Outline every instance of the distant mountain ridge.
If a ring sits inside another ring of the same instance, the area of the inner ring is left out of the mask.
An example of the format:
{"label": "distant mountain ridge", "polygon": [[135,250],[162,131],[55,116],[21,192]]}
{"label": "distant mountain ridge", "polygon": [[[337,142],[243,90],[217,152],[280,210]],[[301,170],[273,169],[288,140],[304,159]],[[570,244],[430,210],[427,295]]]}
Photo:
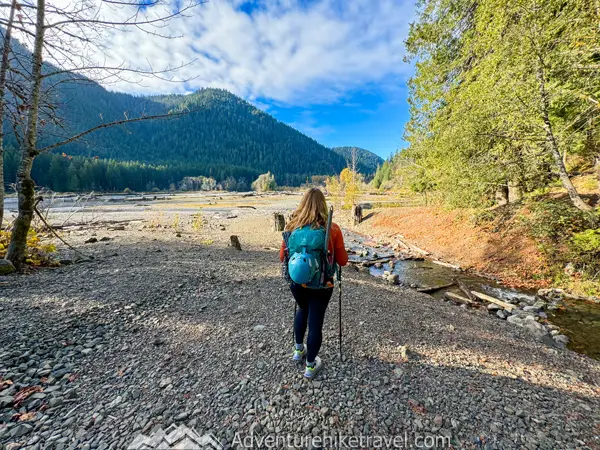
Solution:
{"label": "distant mountain ridge", "polygon": [[[77,82],[60,83],[52,98],[65,128],[52,128],[49,124],[43,131],[40,146],[48,145],[100,124],[123,119],[126,114],[129,118],[179,112],[192,111],[177,117],[140,122],[102,129],[87,135],[85,139],[57,148],[55,154],[76,158],[69,162],[57,160],[55,156],[40,156],[34,166],[34,177],[39,184],[56,189],[82,189],[86,188],[116,190],[128,185],[126,181],[136,176],[135,185],[164,189],[178,183],[184,176],[201,176],[212,177],[218,182],[235,179],[238,186],[246,186],[261,173],[273,172],[279,185],[297,186],[303,183],[312,175],[331,175],[339,173],[347,164],[348,153],[345,147],[330,149],[259,109],[243,99],[225,90],[206,88],[187,95],[134,96],[129,94],[109,91],[97,83],[77,74],[70,74]],[[380,158],[365,150],[359,149],[359,169],[366,174],[374,174]],[[6,157],[7,184],[13,182],[18,158],[14,152]],[[13,51],[25,59],[30,58],[30,52],[16,41]],[[6,144],[16,149],[16,142],[7,126]],[[91,167],[86,163],[86,159],[106,162]],[[44,63],[44,72],[56,71],[52,65]],[[95,181],[91,184],[86,181],[93,172]],[[60,75],[63,80],[69,75]]]}
{"label": "distant mountain ridge", "polygon": [[342,156],[346,161],[347,165],[352,164],[352,158],[353,150],[356,150],[357,162],[357,170],[361,173],[368,175],[374,174],[379,166],[384,162],[383,158],[368,150],[357,147],[346,146],[342,147],[333,147],[332,151]]}
{"label": "distant mountain ridge", "polygon": [[60,92],[66,105],[64,112],[66,121],[77,131],[96,125],[100,116],[104,121],[117,120],[127,111],[131,117],[143,112],[147,114],[163,114],[169,112],[193,111],[179,117],[142,122],[92,133],[85,143],[79,142],[60,150],[68,154],[156,164],[185,164],[196,168],[195,172],[221,181],[229,176],[251,178],[267,171],[274,173],[279,184],[300,185],[308,176],[338,173],[345,165],[344,159],[316,141],[258,109],[244,100],[225,90],[208,88],[188,95],[173,95],[141,98],[107,91],[99,85],[74,86],[74,92]]}
{"label": "distant mountain ridge", "polygon": [[[314,140],[257,108],[241,98],[225,90],[208,88],[186,95],[138,96],[109,91],[97,83],[77,74],[63,74],[58,77],[62,81],[52,95],[52,101],[67,130],[47,125],[41,129],[43,137],[39,146],[47,145],[101,124],[124,118],[165,114],[169,112],[193,111],[179,117],[146,121],[98,130],[86,136],[85,141],[80,141],[58,148],[56,153],[109,160],[137,162],[155,166],[166,165],[179,167],[193,176],[210,176],[220,181],[229,177],[242,178],[249,182],[261,173],[271,171],[281,185],[299,185],[312,175],[330,175],[340,172],[346,165],[342,157]],[[25,64],[31,57],[30,52],[18,42],[13,41],[13,51]],[[7,125],[7,147],[16,147],[16,141]],[[43,69],[46,74],[57,69],[46,62]],[[70,77],[77,82],[63,82]],[[45,85],[53,84],[54,78]]]}

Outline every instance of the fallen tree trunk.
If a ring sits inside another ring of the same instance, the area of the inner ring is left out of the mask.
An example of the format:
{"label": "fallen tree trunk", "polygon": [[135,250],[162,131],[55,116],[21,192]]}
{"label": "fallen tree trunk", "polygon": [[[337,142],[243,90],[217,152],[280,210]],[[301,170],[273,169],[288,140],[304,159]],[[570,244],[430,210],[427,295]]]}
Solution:
{"label": "fallen tree trunk", "polygon": [[496,304],[510,311],[511,311],[516,308],[516,306],[512,304],[505,302],[490,296],[476,291],[471,291],[473,295],[474,295],[478,298],[485,301]]}
{"label": "fallen tree trunk", "polygon": [[441,261],[432,259],[431,262],[441,266],[450,268],[454,270],[460,271],[462,270],[459,266]]}
{"label": "fallen tree trunk", "polygon": [[422,249],[397,237],[396,238],[397,242],[402,246],[414,252],[425,256],[430,254],[430,253]]}
{"label": "fallen tree trunk", "polygon": [[461,280],[457,277],[453,279],[457,285],[462,292],[473,302],[477,302],[477,297],[474,295],[472,293],[468,286]]}
{"label": "fallen tree trunk", "polygon": [[430,287],[418,288],[417,291],[420,292],[425,293],[429,293],[434,292],[438,290],[447,288],[452,286],[456,283],[453,282],[451,283],[446,284]]}
{"label": "fallen tree trunk", "polygon": [[600,304],[600,297],[595,297],[591,296],[589,297],[571,294],[566,292],[563,292],[564,297],[568,299],[582,301],[595,303]]}
{"label": "fallen tree trunk", "polygon": [[70,228],[75,227],[87,227],[107,225],[123,224],[127,224],[135,222],[141,222],[145,221],[141,219],[136,219],[132,220],[130,219],[128,220],[115,220],[99,221],[95,221],[76,223],[68,223],[60,225],[53,225],[52,227],[56,230],[61,230]]}
{"label": "fallen tree trunk", "polygon": [[454,293],[452,292],[447,292],[443,294],[448,300],[452,301],[469,305],[472,305],[477,304],[471,300],[470,299]]}
{"label": "fallen tree trunk", "polygon": [[390,262],[390,259],[388,258],[381,258],[383,259],[370,260],[366,260],[358,262],[364,266],[369,267],[374,265],[378,263],[384,264]]}

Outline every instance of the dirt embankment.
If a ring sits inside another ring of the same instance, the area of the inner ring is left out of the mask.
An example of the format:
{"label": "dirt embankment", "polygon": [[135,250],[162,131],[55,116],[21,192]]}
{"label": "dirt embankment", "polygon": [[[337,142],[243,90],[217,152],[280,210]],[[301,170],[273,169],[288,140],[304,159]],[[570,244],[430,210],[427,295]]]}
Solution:
{"label": "dirt embankment", "polygon": [[419,247],[430,252],[442,260],[453,263],[465,268],[497,277],[507,284],[528,287],[539,287],[550,283],[545,277],[547,264],[533,241],[515,224],[505,224],[501,230],[492,227],[484,228],[474,224],[468,212],[459,210],[447,211],[432,207],[415,207],[413,208],[393,208],[373,211],[375,212],[355,230],[369,234],[391,237],[395,235],[402,236]]}

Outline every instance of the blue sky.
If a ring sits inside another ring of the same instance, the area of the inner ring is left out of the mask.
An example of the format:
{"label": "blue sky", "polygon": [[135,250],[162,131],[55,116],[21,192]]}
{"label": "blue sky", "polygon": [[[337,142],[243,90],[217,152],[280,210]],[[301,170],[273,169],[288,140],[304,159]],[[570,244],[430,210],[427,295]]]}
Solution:
{"label": "blue sky", "polygon": [[[194,9],[192,14],[169,23],[167,31],[178,39],[167,39],[136,32],[107,32],[108,58],[116,65],[124,61],[130,66],[157,70],[184,65],[173,75],[178,84],[159,78],[134,83],[118,80],[108,88],[141,94],[154,93],[186,93],[205,87],[224,88],[242,97],[327,146],[358,146],[371,150],[385,158],[402,145],[403,126],[407,119],[406,82],[412,73],[412,67],[404,62],[404,41],[414,14],[414,0],[211,0]],[[113,15],[130,13],[122,8],[104,12]],[[183,0],[163,0],[175,4]]]}
{"label": "blue sky", "polygon": [[405,123],[409,118],[406,99],[406,89],[404,88],[393,94],[385,91],[372,93],[352,92],[342,101],[322,105],[288,106],[271,105],[268,100],[264,100],[259,103],[261,107],[280,120],[290,125],[313,138],[327,147],[346,146],[353,146],[365,148],[377,154],[385,159],[397,149],[403,147],[403,128]]}

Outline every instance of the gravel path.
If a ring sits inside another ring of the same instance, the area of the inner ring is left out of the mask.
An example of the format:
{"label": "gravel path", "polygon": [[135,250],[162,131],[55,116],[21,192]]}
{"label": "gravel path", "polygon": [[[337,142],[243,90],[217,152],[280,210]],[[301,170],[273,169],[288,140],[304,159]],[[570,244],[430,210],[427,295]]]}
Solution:
{"label": "gravel path", "polygon": [[[349,269],[344,272],[344,363],[337,354],[337,300],[329,305],[322,353],[325,369],[313,383],[302,380],[301,369],[291,362],[293,304],[285,282],[280,278],[277,254],[278,234],[269,231],[268,215],[242,210],[236,218],[208,221],[201,233],[183,232],[180,238],[170,229],[139,229],[139,223],[120,231],[97,230],[97,238],[108,237],[109,241],[83,245],[91,230],[68,234],[68,240],[97,256],[97,260],[21,276],[5,276],[0,287],[0,448],[125,449],[137,435],[181,423],[203,434],[211,431],[225,446],[235,447],[247,435],[344,436],[399,436],[410,441],[401,448],[416,447],[427,436],[450,439],[453,448],[526,449],[600,448],[600,362],[567,350],[552,348],[535,340],[522,329],[478,311],[470,311],[404,288],[386,285],[371,276]],[[239,235],[244,249],[240,252],[226,246],[231,233]],[[341,437],[341,445],[353,445]]]}

